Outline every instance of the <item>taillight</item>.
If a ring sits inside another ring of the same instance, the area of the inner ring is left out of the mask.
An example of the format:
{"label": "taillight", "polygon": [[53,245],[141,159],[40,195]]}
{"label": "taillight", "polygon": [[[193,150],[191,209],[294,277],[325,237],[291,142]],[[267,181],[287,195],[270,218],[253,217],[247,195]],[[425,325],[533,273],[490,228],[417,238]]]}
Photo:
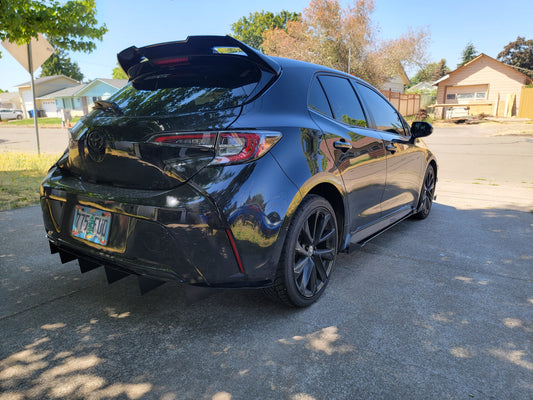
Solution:
{"label": "taillight", "polygon": [[177,134],[158,136],[152,139],[152,141],[157,143],[174,145],[178,146],[189,147],[213,147],[216,142],[217,133],[181,133]]}
{"label": "taillight", "polygon": [[187,147],[212,148],[215,152],[215,158],[209,163],[213,165],[236,164],[252,161],[261,157],[266,153],[278,142],[282,135],[281,133],[269,131],[221,131],[217,132],[191,132],[161,135],[151,138],[150,142],[179,147]]}

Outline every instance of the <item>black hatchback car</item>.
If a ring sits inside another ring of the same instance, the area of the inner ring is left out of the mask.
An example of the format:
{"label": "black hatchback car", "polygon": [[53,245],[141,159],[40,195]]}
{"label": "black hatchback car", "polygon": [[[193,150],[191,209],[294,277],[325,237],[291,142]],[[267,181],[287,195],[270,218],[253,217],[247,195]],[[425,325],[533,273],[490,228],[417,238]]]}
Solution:
{"label": "black hatchback car", "polygon": [[118,54],[119,63],[129,77],[129,84],[106,101],[96,101],[94,110],[71,129],[68,149],[49,172],[42,184],[41,203],[47,235],[53,253],[59,253],[62,263],[78,259],[82,272],[104,265],[109,283],[129,274],[138,275],[142,293],[170,279],[206,287],[260,287],[289,305],[308,306],[323,294],[331,275],[338,251],[349,251],[409,216],[425,218],[431,210],[437,175],[436,159],[419,138],[431,134],[431,125],[416,121],[411,127],[378,91],[358,78],[320,65],[267,56],[228,36],[194,36],[181,41],[127,49]]}

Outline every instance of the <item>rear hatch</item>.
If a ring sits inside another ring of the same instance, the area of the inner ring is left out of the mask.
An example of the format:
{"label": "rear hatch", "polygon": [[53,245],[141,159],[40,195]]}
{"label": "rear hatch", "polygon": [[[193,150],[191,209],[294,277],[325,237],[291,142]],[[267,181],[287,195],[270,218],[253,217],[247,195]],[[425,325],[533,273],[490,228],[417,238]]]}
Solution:
{"label": "rear hatch", "polygon": [[280,72],[279,66],[272,60],[230,37],[199,36],[189,37],[186,41],[168,43],[141,48],[131,47],[118,54],[118,59],[129,78],[129,83],[109,99],[95,102],[94,110],[72,129],[68,155],[60,160],[59,166],[74,175],[92,182],[124,187],[151,189],[168,189],[186,181],[215,160],[222,147],[233,151],[241,142],[228,135],[227,130],[238,117],[244,104],[256,98],[274,81]]}

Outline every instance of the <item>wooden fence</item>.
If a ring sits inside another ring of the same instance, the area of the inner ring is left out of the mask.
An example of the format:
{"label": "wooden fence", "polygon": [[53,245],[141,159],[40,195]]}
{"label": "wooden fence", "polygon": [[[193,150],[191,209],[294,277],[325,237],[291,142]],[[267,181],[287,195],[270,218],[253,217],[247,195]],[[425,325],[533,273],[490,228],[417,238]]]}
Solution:
{"label": "wooden fence", "polygon": [[521,90],[520,101],[518,112],[518,117],[522,118],[526,118],[533,119],[533,88],[527,88],[523,87]]}
{"label": "wooden fence", "polygon": [[403,94],[398,92],[394,92],[390,90],[380,91],[395,107],[401,114],[405,117],[417,114],[421,107],[421,94]]}

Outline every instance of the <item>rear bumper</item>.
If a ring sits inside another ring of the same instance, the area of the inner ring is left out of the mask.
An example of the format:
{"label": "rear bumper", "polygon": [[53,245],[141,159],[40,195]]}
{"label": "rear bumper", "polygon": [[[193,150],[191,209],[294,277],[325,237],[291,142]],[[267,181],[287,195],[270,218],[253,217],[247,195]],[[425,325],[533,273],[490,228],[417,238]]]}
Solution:
{"label": "rear bumper", "polygon": [[[187,184],[165,191],[126,189],[104,186],[83,182],[75,178],[62,175],[55,167],[44,180],[41,190],[41,204],[46,232],[53,250],[62,253],[62,260],[78,259],[139,275],[164,280],[176,280],[195,285],[218,287],[251,287],[264,286],[270,283],[270,276],[249,276],[238,263],[228,223],[211,200]],[[71,232],[76,204],[111,212],[111,221],[108,244],[103,246],[72,236]]]}

